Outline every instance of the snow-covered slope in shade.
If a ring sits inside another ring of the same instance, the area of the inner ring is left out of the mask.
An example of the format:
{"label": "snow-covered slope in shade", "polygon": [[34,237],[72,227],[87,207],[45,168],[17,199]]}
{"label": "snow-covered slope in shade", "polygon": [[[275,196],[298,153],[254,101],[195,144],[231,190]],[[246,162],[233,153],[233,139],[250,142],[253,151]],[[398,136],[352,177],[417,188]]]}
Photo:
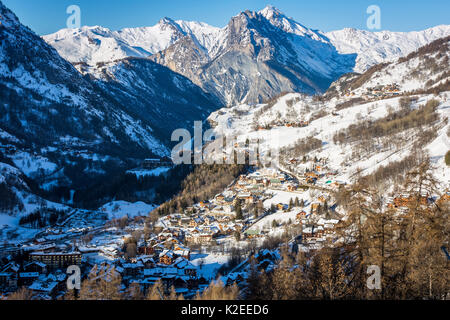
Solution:
{"label": "snow-covered slope in shade", "polygon": [[65,143],[63,140],[84,141],[84,146],[96,152],[105,152],[107,148],[127,150],[130,155],[132,150],[154,150],[155,154],[165,155],[168,151],[153,134],[153,128],[126,112],[124,106],[114,101],[103,92],[92,82],[80,75],[72,65],[65,60],[50,46],[28,28],[22,25],[15,15],[0,2],[0,13],[2,20],[0,27],[0,37],[1,41],[0,52],[0,126],[3,131],[15,136],[19,136],[29,145],[44,147],[51,145],[58,147]]}
{"label": "snow-covered slope in shade", "polygon": [[394,60],[398,58],[403,57],[423,46],[437,39],[450,35],[450,25],[441,25],[421,31],[405,32],[393,32],[387,31],[373,32],[348,28],[341,30],[329,32],[324,34],[337,49],[340,53],[347,54],[355,53],[358,55],[354,71],[362,73],[372,66],[381,63]]}

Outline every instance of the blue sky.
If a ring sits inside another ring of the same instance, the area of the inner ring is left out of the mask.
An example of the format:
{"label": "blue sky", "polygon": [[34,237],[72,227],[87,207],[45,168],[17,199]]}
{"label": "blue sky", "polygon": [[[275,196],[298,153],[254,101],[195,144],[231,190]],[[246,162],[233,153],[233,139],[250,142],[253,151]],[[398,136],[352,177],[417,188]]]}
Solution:
{"label": "blue sky", "polygon": [[189,0],[96,0],[0,0],[17,14],[23,23],[39,34],[49,34],[65,27],[67,18],[66,7],[74,4],[80,6],[82,14],[82,25],[100,25],[115,30],[128,27],[150,26],[155,24],[163,17],[169,17],[175,19],[203,21],[212,25],[221,27],[225,26],[231,17],[246,9],[259,10],[270,4],[278,8],[290,17],[310,28],[328,31],[350,27],[361,29],[367,29],[366,22],[368,15],[366,11],[367,7],[374,4],[381,8],[381,26],[382,30],[401,31],[407,31],[420,30],[440,24],[450,24],[450,0],[361,0],[241,0]]}

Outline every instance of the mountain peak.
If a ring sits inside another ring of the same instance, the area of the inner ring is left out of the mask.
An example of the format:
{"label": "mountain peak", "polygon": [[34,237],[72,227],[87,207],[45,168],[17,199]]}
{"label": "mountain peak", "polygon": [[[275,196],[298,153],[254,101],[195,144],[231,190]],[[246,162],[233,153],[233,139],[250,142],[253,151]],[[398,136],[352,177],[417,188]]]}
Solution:
{"label": "mountain peak", "polygon": [[258,13],[262,15],[269,20],[275,17],[285,16],[283,15],[285,14],[275,7],[271,5],[267,5],[265,8],[258,12]]}
{"label": "mountain peak", "polygon": [[167,24],[175,24],[175,21],[172,19],[168,17],[164,17],[160,19],[158,23],[158,24],[162,25]]}
{"label": "mountain peak", "polygon": [[177,22],[172,19],[168,17],[163,17],[158,23],[159,27],[160,25],[161,30],[171,29],[176,32],[180,34],[184,35],[185,33],[182,29]]}
{"label": "mountain peak", "polygon": [[288,17],[282,12],[278,9],[271,5],[268,5],[262,10],[257,13],[262,16],[270,22],[274,26],[288,33],[295,34],[304,37],[308,37],[316,41],[324,42],[328,42],[320,33],[305,26],[299,23],[292,18]]}

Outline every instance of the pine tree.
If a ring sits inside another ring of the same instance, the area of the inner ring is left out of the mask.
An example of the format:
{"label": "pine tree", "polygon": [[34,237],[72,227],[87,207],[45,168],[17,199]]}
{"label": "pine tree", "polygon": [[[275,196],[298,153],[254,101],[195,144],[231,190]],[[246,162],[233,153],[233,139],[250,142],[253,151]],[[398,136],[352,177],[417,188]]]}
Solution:
{"label": "pine tree", "polygon": [[366,268],[364,264],[368,253],[369,240],[367,236],[365,224],[367,216],[371,212],[370,201],[371,195],[363,181],[353,185],[352,189],[348,190],[343,189],[335,196],[339,202],[347,211],[347,215],[346,220],[342,221],[335,229],[338,238],[342,239],[341,244],[348,254],[354,257],[353,281],[354,287],[360,289],[356,296],[364,297],[366,289],[365,283],[366,273]]}
{"label": "pine tree", "polygon": [[271,289],[272,287],[269,283],[269,279],[263,270],[260,274],[257,268],[255,259],[252,257],[250,260],[250,268],[248,277],[247,282],[248,284],[246,289],[247,293],[246,295],[246,299],[251,300],[267,300],[272,299]]}
{"label": "pine tree", "polygon": [[275,204],[274,205],[272,202],[271,207],[270,209],[271,213],[275,213],[277,210]]}
{"label": "pine tree", "polygon": [[272,223],[272,228],[277,228],[278,226],[278,222],[275,220],[273,220]]}
{"label": "pine tree", "polygon": [[348,277],[346,273],[345,259],[340,256],[339,250],[333,249],[322,249],[319,255],[315,256],[313,260],[314,265],[313,269],[315,272],[313,275],[315,287],[314,287],[316,295],[318,298],[330,300],[343,299],[352,296],[352,289],[349,285]]}
{"label": "pine tree", "polygon": [[173,287],[172,285],[168,299],[169,300],[174,301],[178,300],[178,297],[176,293],[174,285]]}
{"label": "pine tree", "polygon": [[145,297],[144,296],[140,286],[138,283],[132,282],[134,283],[131,283],[127,290],[126,297],[127,295],[127,299],[132,300],[144,300]]}
{"label": "pine tree", "polygon": [[101,290],[100,294],[101,300],[120,300],[124,297],[121,292],[121,287],[122,279],[119,273],[115,269],[113,266],[105,276],[100,278],[100,283]]}
{"label": "pine tree", "polygon": [[22,287],[17,291],[13,293],[8,296],[8,300],[15,300],[26,301],[31,300],[33,296],[32,291],[26,288],[27,287]]}
{"label": "pine tree", "polygon": [[296,287],[296,282],[294,276],[293,278],[292,269],[294,265],[294,261],[285,249],[282,252],[282,259],[278,266],[273,273],[271,287],[273,291],[273,296],[271,297],[275,300],[292,300],[297,298],[298,294],[298,290]]}
{"label": "pine tree", "polygon": [[294,206],[294,202],[292,198],[291,197],[289,204],[288,211],[291,211]]}
{"label": "pine tree", "polygon": [[74,290],[68,290],[67,292],[64,296],[64,300],[66,300],[71,301],[76,300],[78,299],[78,295],[76,291],[76,289],[72,289]]}
{"label": "pine tree", "polygon": [[205,290],[202,294],[198,293],[195,300],[237,300],[239,297],[239,289],[236,284],[229,287],[225,287],[223,283],[219,280],[220,281],[213,281]]}
{"label": "pine tree", "polygon": [[236,219],[238,220],[242,220],[243,218],[242,206],[240,200],[238,200],[236,204],[236,210],[235,208],[236,214]]}
{"label": "pine tree", "polygon": [[97,276],[98,271],[98,267],[96,264],[91,270],[89,274],[87,279],[86,279],[82,282],[79,297],[80,300],[96,300],[97,294],[96,295],[97,288],[97,284],[95,279]]}
{"label": "pine tree", "polygon": [[256,220],[259,216],[259,210],[257,206],[255,206],[254,211],[254,217]]}
{"label": "pine tree", "polygon": [[146,298],[148,299],[146,300],[166,300],[164,291],[164,287],[162,281],[160,280],[158,280],[151,288],[148,293]]}
{"label": "pine tree", "polygon": [[392,282],[390,279],[395,278],[395,274],[398,272],[397,263],[397,257],[401,256],[402,252],[402,248],[396,240],[396,235],[399,231],[399,226],[397,222],[395,210],[391,209],[383,211],[381,201],[378,206],[374,206],[373,211],[369,211],[367,215],[366,226],[366,230],[367,236],[370,240],[368,247],[368,252],[364,262],[364,266],[375,265],[380,267],[381,277],[381,291],[377,290],[366,291],[366,295],[370,298],[378,298],[385,299],[392,296],[394,291],[396,290],[397,284]]}

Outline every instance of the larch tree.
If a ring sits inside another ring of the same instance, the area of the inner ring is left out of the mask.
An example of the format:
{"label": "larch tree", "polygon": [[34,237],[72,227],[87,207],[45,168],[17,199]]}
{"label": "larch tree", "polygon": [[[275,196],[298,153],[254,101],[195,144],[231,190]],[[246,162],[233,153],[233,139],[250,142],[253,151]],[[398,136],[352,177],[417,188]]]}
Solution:
{"label": "larch tree", "polygon": [[147,300],[164,300],[166,299],[164,291],[165,291],[164,288],[163,284],[161,280],[158,280],[151,288],[148,292],[147,296]]}

